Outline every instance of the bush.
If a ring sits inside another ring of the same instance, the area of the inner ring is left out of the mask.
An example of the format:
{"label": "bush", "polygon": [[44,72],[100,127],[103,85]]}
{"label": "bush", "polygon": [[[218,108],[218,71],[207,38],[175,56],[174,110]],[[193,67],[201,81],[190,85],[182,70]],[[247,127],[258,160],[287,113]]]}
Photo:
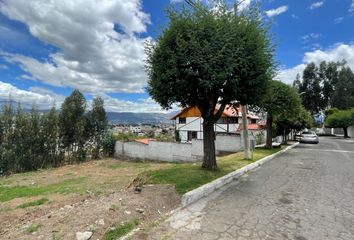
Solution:
{"label": "bush", "polygon": [[103,152],[105,156],[113,156],[115,151],[115,143],[116,141],[112,133],[108,132],[104,136],[102,144],[103,148]]}

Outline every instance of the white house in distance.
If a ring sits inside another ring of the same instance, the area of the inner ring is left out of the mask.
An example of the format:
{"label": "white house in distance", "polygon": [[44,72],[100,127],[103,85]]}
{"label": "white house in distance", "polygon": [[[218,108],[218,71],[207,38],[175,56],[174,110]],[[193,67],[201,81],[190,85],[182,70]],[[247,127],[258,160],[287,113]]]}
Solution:
{"label": "white house in distance", "polygon": [[[203,139],[203,120],[200,112],[197,107],[188,107],[183,109],[177,114],[170,119],[175,120],[176,129],[179,133],[182,142],[188,142],[194,139]],[[240,109],[236,109],[232,106],[227,106],[224,111],[220,119],[216,122],[214,127],[216,134],[239,134],[241,129],[242,115]],[[260,120],[258,116],[252,115],[248,115],[248,129],[254,131],[258,131],[264,129],[265,125],[265,122]]]}

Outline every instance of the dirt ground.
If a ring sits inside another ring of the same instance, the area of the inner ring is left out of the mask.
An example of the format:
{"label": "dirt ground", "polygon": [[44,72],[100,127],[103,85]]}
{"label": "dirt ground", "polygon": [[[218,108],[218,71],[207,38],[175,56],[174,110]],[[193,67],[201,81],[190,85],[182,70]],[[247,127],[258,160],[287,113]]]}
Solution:
{"label": "dirt ground", "polygon": [[[140,223],[137,227],[141,229],[136,235],[141,239],[145,238],[144,232],[155,226],[166,217],[168,213],[179,205],[180,197],[172,185],[149,185],[143,186],[141,193],[135,193],[132,187],[126,188],[138,174],[144,170],[162,168],[167,166],[166,164],[154,163],[130,163],[114,160],[102,160],[79,165],[69,166],[32,173],[17,174],[5,179],[0,179],[0,187],[23,186],[60,186],[60,192],[50,192],[30,197],[19,197],[8,201],[0,202],[0,239],[74,239],[77,232],[91,231],[94,235],[89,239],[101,239],[105,232],[110,229],[113,225],[137,219]],[[21,204],[42,198],[47,197],[50,201],[42,205],[22,209],[15,207]],[[28,229],[35,225],[39,226],[37,230],[30,233]],[[65,182],[74,179],[72,183]],[[62,187],[59,183],[65,183]]]}

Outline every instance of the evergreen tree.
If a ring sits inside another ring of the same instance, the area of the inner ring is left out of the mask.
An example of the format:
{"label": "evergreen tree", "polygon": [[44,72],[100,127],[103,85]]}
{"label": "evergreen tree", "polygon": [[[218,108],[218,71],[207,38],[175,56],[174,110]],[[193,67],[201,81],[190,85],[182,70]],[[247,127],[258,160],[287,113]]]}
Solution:
{"label": "evergreen tree", "polygon": [[16,160],[16,156],[15,151],[13,147],[15,143],[14,140],[14,110],[12,104],[13,103],[9,103],[4,105],[3,106],[1,118],[2,126],[2,149],[1,154],[0,170],[4,175],[8,172],[15,171],[14,166],[14,164]]}
{"label": "evergreen tree", "polygon": [[44,140],[45,144],[44,148],[43,157],[42,167],[47,166],[51,166],[56,167],[60,165],[62,160],[62,156],[58,150],[59,142],[59,117],[55,107],[52,107],[50,111],[45,115],[42,118],[42,136]]}
{"label": "evergreen tree", "polygon": [[350,68],[351,67],[343,67],[340,71],[338,75],[338,77],[333,94],[331,101],[331,106],[335,108],[342,109],[348,109],[354,107],[354,74]]}
{"label": "evergreen tree", "polygon": [[85,151],[84,146],[87,139],[85,128],[86,122],[84,115],[86,107],[86,101],[82,93],[78,90],[74,90],[70,96],[65,99],[61,107],[61,112],[59,117],[60,133],[61,145],[62,151],[67,153],[71,161],[72,160],[80,161],[84,160],[85,155]]}
{"label": "evergreen tree", "polygon": [[299,91],[304,107],[313,115],[314,115],[320,112],[324,107],[324,101],[322,95],[321,80],[318,74],[318,69],[314,63],[309,63],[306,67],[303,73],[303,80],[301,84],[299,86]]}
{"label": "evergreen tree", "polygon": [[88,129],[92,143],[93,143],[92,157],[95,159],[99,158],[99,154],[101,150],[102,146],[102,140],[108,124],[107,119],[106,112],[104,108],[104,100],[100,97],[98,97],[93,99],[92,108],[93,109],[89,112],[87,117],[88,121]]}

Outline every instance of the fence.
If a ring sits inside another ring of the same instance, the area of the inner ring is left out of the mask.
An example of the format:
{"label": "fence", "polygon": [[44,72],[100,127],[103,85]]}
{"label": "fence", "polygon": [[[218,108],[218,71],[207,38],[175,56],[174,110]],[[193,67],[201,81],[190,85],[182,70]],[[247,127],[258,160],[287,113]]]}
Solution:
{"label": "fence", "polygon": [[[147,144],[136,142],[123,142],[117,141],[115,145],[115,155],[118,157],[125,157],[143,160],[154,160],[172,162],[194,162],[202,160],[203,156],[203,141],[194,139],[189,143],[162,142],[156,141],[151,141]],[[215,143],[216,151],[218,155],[221,152],[236,152],[242,150],[241,137],[238,135],[217,135]]]}

